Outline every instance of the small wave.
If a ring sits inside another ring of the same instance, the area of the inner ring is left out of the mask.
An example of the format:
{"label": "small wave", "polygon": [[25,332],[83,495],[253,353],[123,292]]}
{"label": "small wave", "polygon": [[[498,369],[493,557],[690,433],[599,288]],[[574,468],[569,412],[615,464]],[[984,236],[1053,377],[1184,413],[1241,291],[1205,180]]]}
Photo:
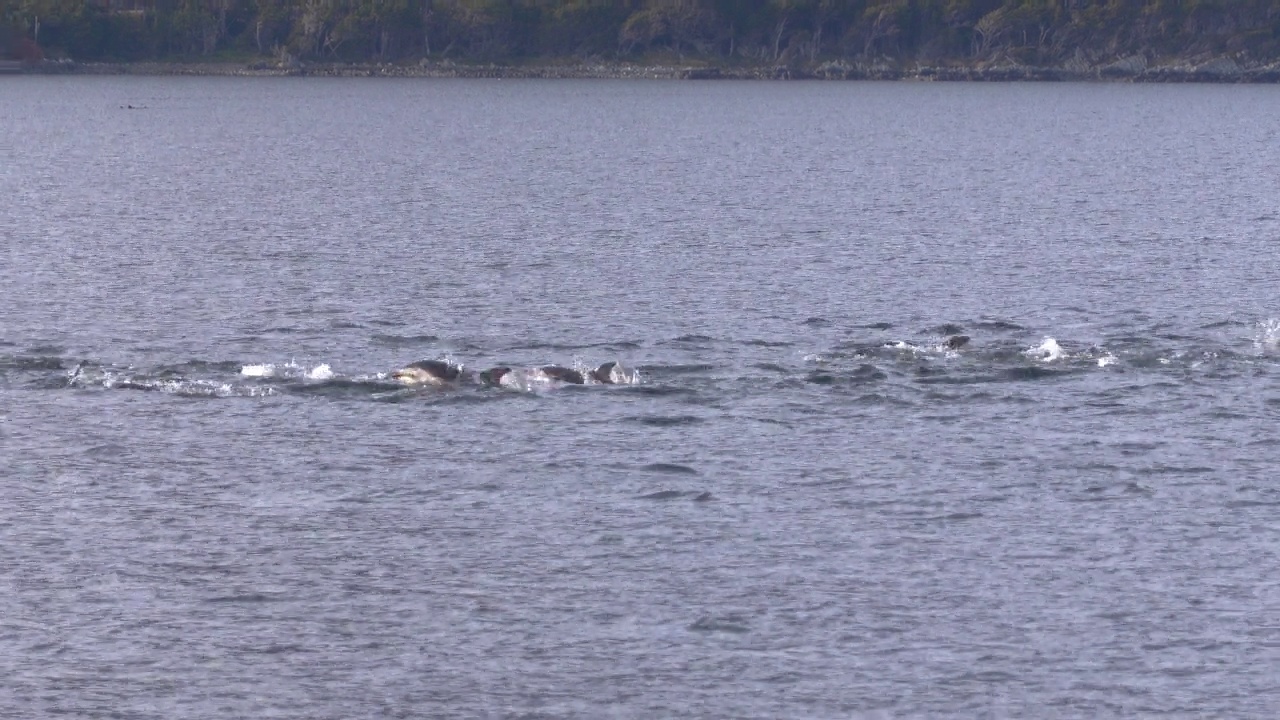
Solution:
{"label": "small wave", "polygon": [[663,491],[659,491],[639,496],[637,499],[654,500],[666,500],[675,499],[684,496],[686,493],[682,491],[667,490]]}
{"label": "small wave", "polygon": [[25,354],[30,355],[60,356],[66,352],[66,348],[56,345],[38,345],[30,347],[26,350]]}
{"label": "small wave", "polygon": [[676,474],[697,475],[698,473],[695,469],[684,465],[669,463],[653,463],[642,466],[640,469],[646,471],[659,473]]}
{"label": "small wave", "polygon": [[883,393],[873,393],[863,394],[851,399],[852,403],[865,406],[882,406],[909,407],[915,405],[912,401],[899,397]]}
{"label": "small wave", "polygon": [[976,374],[974,375],[932,375],[917,377],[914,382],[924,385],[960,385],[979,384],[997,382],[1001,380],[999,376],[988,374]]}
{"label": "small wave", "polygon": [[686,491],[664,490],[637,496],[637,499],[660,501],[672,500],[682,498],[690,498],[695,502],[707,502],[716,498],[708,491]]}
{"label": "small wave", "polygon": [[731,615],[723,618],[705,617],[700,618],[688,626],[688,630],[700,632],[721,632],[733,634],[745,634],[751,631],[743,618]]}
{"label": "small wave", "polygon": [[1070,374],[1069,371],[1061,370],[1057,370],[1036,366],[1024,367],[1011,368],[1004,370],[1001,374],[1002,379],[1016,381],[1021,381],[1047,379],[1066,375]]}
{"label": "small wave", "polygon": [[659,427],[666,427],[697,424],[705,422],[705,419],[697,416],[689,415],[667,416],[651,415],[623,417],[623,422],[628,422]]}
{"label": "small wave", "polygon": [[277,594],[271,594],[255,592],[211,597],[204,600],[207,603],[253,603],[276,602],[286,600],[285,596]]}
{"label": "small wave", "polygon": [[924,521],[938,521],[953,522],[980,519],[984,517],[983,513],[979,512],[955,512],[949,514],[920,518]]}
{"label": "small wave", "polygon": [[1024,326],[1012,322],[1001,320],[987,320],[975,323],[975,327],[983,330],[992,331],[1020,331],[1025,329]]}
{"label": "small wave", "polygon": [[190,360],[185,362],[172,365],[164,366],[162,370],[184,373],[213,371],[218,372],[233,372],[238,371],[241,365],[238,361],[218,361]]}
{"label": "small wave", "polygon": [[45,355],[19,355],[7,357],[0,357],[0,370],[32,371],[43,370],[60,370],[64,368],[64,360],[60,357]]}
{"label": "small wave", "polygon": [[334,398],[357,397],[368,397],[374,399],[383,399],[406,398],[422,394],[422,388],[407,387],[397,382],[380,379],[376,376],[366,376],[354,378],[335,376],[327,379],[316,381],[305,379],[292,380],[278,387],[291,393]]}
{"label": "small wave", "polygon": [[862,364],[851,372],[843,375],[837,375],[831,372],[814,371],[806,375],[806,381],[813,384],[826,385],[831,385],[839,383],[857,384],[876,383],[887,379],[888,375],[875,365],[871,364]]}
{"label": "small wave", "polygon": [[642,343],[624,340],[581,344],[551,343],[526,343],[504,347],[503,351],[537,351],[548,350],[558,352],[571,352],[585,350],[610,350],[616,352],[639,349]]}
{"label": "small wave", "polygon": [[647,397],[673,397],[677,396],[694,397],[701,395],[699,390],[695,388],[670,385],[641,384],[621,388],[617,391]]}
{"label": "small wave", "polygon": [[387,334],[379,333],[372,336],[372,341],[380,345],[394,347],[411,347],[435,344],[439,339],[437,336],[428,334],[412,335],[407,335]]}
{"label": "small wave", "polygon": [[673,364],[669,365],[657,365],[645,367],[646,372],[656,375],[678,375],[708,372],[715,370],[716,366],[709,364]]}
{"label": "small wave", "polygon": [[1198,328],[1203,330],[1220,329],[1232,327],[1244,326],[1248,324],[1239,320],[1225,319],[1200,325]]}

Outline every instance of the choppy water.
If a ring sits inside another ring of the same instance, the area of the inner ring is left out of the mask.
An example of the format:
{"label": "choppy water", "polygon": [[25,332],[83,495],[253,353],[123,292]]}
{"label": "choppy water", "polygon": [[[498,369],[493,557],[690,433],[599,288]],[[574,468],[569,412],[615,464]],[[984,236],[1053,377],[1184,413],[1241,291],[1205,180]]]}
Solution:
{"label": "choppy water", "polygon": [[[0,81],[0,548],[0,713],[5,717],[1131,717],[1141,715],[1271,717],[1280,688],[1280,492],[1273,478],[1280,455],[1280,268],[1280,97],[1272,87],[16,78]],[[465,366],[623,363],[639,373],[639,384],[531,388],[404,389],[387,373],[418,358],[448,358]],[[973,339],[958,351],[942,345],[957,332]]]}

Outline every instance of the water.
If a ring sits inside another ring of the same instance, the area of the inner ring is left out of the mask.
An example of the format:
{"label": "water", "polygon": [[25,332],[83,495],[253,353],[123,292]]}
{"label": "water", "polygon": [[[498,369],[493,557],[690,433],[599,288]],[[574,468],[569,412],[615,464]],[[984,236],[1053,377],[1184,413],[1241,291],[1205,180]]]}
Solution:
{"label": "water", "polygon": [[[0,82],[0,468],[0,713],[5,717],[997,717],[1270,716],[1280,674],[1277,462],[1280,458],[1280,311],[1274,246],[1280,234],[1280,98],[1272,87],[18,78]],[[447,358],[467,366],[625,363],[641,383],[506,390],[402,388],[387,373],[418,358]],[[957,351],[942,344],[958,332],[973,339]]]}

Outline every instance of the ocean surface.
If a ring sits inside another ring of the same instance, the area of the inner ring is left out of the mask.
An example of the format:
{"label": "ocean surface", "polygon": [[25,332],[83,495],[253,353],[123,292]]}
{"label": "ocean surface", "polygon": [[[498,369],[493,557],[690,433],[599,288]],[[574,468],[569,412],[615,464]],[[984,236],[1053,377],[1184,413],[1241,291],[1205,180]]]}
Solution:
{"label": "ocean surface", "polygon": [[[1280,89],[1273,86],[2,77],[0,94],[0,718],[932,718],[1275,717],[1280,698]],[[445,359],[471,369],[622,363],[634,384],[402,387],[390,373],[420,359]]]}

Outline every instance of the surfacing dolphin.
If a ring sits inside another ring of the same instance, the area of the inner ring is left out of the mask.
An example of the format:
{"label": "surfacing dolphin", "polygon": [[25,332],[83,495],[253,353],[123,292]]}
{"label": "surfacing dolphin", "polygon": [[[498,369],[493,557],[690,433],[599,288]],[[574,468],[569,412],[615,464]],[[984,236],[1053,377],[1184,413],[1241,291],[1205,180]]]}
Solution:
{"label": "surfacing dolphin", "polygon": [[390,377],[402,383],[412,385],[449,385],[458,383],[462,377],[462,368],[449,362],[438,360],[422,360],[410,364],[392,373]]}

